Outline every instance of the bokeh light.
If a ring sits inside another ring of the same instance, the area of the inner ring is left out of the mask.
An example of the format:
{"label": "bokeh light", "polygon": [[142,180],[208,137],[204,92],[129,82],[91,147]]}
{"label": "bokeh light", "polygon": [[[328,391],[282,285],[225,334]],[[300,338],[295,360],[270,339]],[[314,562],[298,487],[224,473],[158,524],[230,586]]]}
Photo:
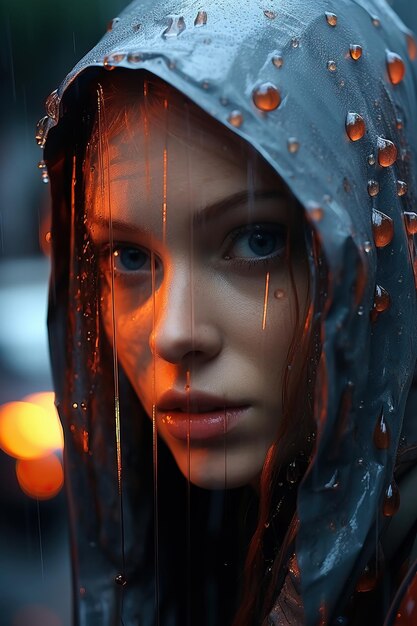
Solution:
{"label": "bokeh light", "polygon": [[30,497],[38,499],[49,499],[57,495],[63,485],[64,478],[62,464],[59,458],[54,454],[35,459],[19,459],[16,464],[16,473],[19,484],[23,492]]}
{"label": "bokeh light", "polygon": [[0,407],[0,447],[9,455],[19,459],[34,459],[39,458],[55,450],[63,450],[63,434],[53,401],[53,393],[39,393],[25,398],[25,401],[11,402]]}

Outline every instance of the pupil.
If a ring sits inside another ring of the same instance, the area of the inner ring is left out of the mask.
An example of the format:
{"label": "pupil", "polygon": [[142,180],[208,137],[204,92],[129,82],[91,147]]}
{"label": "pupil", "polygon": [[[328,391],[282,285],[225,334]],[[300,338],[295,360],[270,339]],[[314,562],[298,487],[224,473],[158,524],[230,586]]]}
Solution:
{"label": "pupil", "polygon": [[120,260],[122,264],[126,269],[134,271],[140,269],[144,264],[146,260],[146,254],[140,250],[132,248],[128,248],[120,250],[119,255]]}
{"label": "pupil", "polygon": [[275,249],[276,239],[274,235],[267,233],[255,233],[251,235],[249,241],[249,245],[252,251],[256,254],[260,255],[265,256],[272,253]]}

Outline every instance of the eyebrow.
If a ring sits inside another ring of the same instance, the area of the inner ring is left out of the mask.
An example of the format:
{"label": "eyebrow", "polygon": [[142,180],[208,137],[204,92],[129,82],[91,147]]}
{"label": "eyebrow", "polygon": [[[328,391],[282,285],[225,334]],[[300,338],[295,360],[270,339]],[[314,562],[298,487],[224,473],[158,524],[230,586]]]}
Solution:
{"label": "eyebrow", "polygon": [[288,197],[282,189],[268,190],[259,190],[251,191],[246,189],[233,194],[226,197],[205,207],[196,213],[193,217],[193,221],[195,225],[199,225],[203,222],[218,218],[227,210],[235,208],[252,199],[266,199],[270,198],[285,199]]}
{"label": "eyebrow", "polygon": [[[193,223],[197,226],[205,222],[219,218],[227,211],[236,208],[253,199],[269,199],[273,198],[281,200],[288,199],[288,196],[283,189],[265,190],[259,190],[251,191],[246,189],[227,196],[218,201],[204,207],[193,216]],[[112,229],[131,234],[141,230],[139,226],[122,220],[112,219],[111,221]],[[110,221],[105,218],[98,218],[92,222],[92,226],[108,230],[110,226]]]}

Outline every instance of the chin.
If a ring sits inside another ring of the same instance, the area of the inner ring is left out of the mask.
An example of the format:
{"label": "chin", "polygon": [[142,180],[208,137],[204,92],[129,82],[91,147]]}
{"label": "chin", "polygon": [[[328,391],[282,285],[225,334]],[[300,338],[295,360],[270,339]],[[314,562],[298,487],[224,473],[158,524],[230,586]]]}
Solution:
{"label": "chin", "polygon": [[225,456],[224,450],[220,451],[195,450],[191,449],[188,461],[188,454],[173,454],[181,473],[193,484],[198,487],[210,490],[236,488],[255,483],[262,471],[265,455],[254,455],[252,458],[246,454],[229,453]]}

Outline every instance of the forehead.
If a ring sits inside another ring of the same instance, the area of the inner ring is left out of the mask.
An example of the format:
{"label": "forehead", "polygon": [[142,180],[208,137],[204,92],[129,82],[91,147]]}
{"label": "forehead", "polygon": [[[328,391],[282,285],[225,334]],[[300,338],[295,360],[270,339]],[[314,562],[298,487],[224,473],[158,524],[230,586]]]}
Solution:
{"label": "forehead", "polygon": [[[117,95],[104,102],[104,114],[96,127],[96,140],[92,143],[91,160],[94,165],[94,175],[90,177],[90,187],[95,188],[95,213],[99,212],[106,216],[106,197],[110,198],[112,216],[131,222],[137,222],[140,207],[140,221],[159,222],[161,208],[165,203],[171,217],[187,216],[229,195],[247,190],[249,195],[252,190],[275,189],[283,196],[283,188],[280,178],[256,151],[242,139],[181,96],[153,99],[149,102],[144,101],[142,96],[120,91]],[[103,189],[107,192],[100,198],[98,191]]]}

